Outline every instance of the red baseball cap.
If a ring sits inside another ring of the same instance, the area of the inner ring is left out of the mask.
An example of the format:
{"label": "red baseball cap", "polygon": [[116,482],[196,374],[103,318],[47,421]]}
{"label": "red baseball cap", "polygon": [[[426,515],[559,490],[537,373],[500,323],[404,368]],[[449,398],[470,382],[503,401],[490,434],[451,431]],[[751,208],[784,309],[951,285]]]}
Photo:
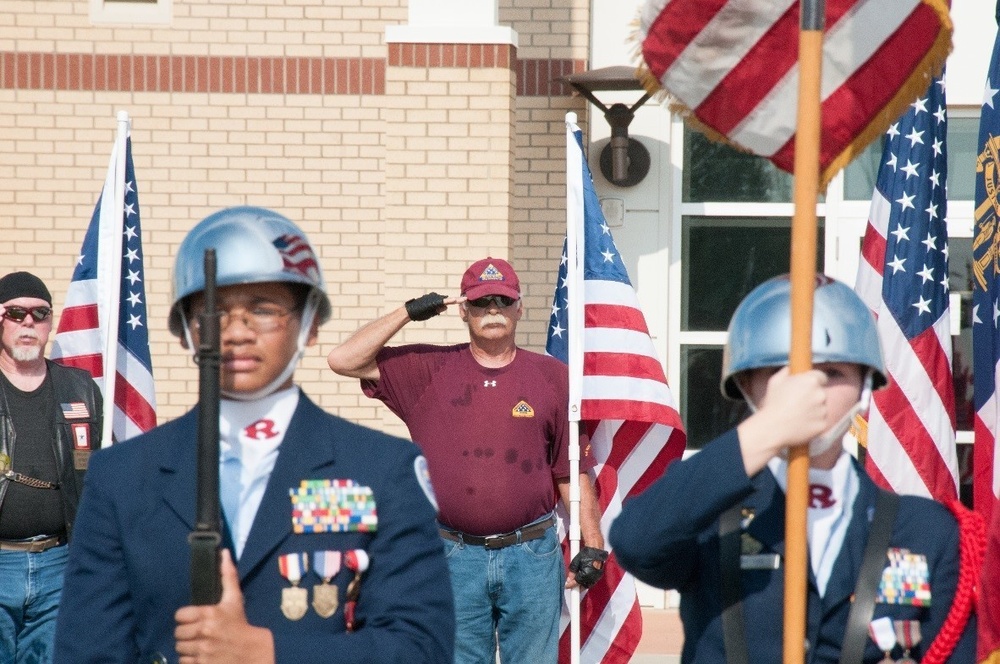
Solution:
{"label": "red baseball cap", "polygon": [[487,295],[501,295],[520,300],[520,288],[518,276],[511,265],[503,259],[488,257],[472,264],[464,273],[461,283],[461,294],[471,301]]}

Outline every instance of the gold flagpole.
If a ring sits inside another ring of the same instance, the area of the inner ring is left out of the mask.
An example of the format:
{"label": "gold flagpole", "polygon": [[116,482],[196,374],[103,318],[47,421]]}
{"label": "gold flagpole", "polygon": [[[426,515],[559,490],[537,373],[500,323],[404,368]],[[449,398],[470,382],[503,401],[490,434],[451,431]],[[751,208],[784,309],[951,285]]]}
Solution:
{"label": "gold flagpole", "polygon": [[[816,271],[817,226],[816,208],[819,185],[819,167],[822,47],[825,7],[824,0],[804,0],[800,3],[799,68],[800,81],[794,157],[794,214],[792,222],[790,268],[791,327],[790,372],[795,373],[811,370],[812,365],[811,344],[813,305]],[[786,529],[783,664],[801,664],[804,660],[807,605],[807,549],[806,530],[808,499],[808,444],[790,450],[786,499]]]}

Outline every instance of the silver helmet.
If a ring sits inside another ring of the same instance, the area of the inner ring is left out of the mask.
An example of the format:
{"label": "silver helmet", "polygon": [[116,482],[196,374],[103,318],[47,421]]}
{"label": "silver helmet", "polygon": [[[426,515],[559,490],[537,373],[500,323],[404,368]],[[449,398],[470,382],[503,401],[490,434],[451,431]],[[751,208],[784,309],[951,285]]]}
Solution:
{"label": "silver helmet", "polygon": [[247,206],[223,209],[205,218],[190,231],[178,249],[172,281],[172,305],[169,315],[169,329],[176,337],[185,335],[182,306],[184,299],[205,289],[203,252],[210,247],[217,251],[217,286],[271,282],[301,284],[310,288],[310,299],[316,302],[316,319],[321,325],[330,318],[331,308],[319,262],[305,234],[292,222],[280,214],[264,208]]}
{"label": "silver helmet", "polygon": [[[738,306],[731,320],[723,357],[721,387],[722,394],[737,401],[745,398],[733,379],[737,374],[757,368],[786,366],[789,361],[791,331],[790,302],[790,283],[787,274],[765,281],[749,293]],[[857,294],[848,286],[825,275],[818,275],[813,299],[812,362],[816,364],[827,362],[850,362],[868,367],[872,372],[872,388],[876,389],[886,384],[885,370],[874,316]]]}

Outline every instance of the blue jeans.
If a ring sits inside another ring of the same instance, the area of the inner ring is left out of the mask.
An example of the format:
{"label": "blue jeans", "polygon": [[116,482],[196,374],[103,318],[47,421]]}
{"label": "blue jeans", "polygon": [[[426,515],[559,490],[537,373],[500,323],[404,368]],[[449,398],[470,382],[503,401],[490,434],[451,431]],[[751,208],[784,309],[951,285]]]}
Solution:
{"label": "blue jeans", "polygon": [[68,545],[62,545],[37,553],[10,551],[0,551],[0,662],[22,664],[42,664],[51,662],[57,613],[63,585],[63,574],[68,555]]}
{"label": "blue jeans", "polygon": [[541,538],[495,550],[445,539],[444,544],[455,597],[456,625],[455,664],[495,664],[498,645],[502,664],[555,664],[558,654],[559,624],[566,572],[562,552],[554,525]]}

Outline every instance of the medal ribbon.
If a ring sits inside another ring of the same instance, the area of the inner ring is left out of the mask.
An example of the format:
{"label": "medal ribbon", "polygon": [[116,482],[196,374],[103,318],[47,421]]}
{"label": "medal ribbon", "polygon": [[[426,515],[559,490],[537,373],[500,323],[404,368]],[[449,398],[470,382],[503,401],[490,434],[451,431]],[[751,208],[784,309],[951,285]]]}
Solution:
{"label": "medal ribbon", "polygon": [[369,557],[366,551],[362,549],[355,549],[345,553],[343,557],[344,566],[359,575],[367,570],[369,565]]}
{"label": "medal ribbon", "polygon": [[308,570],[308,553],[301,552],[282,555],[278,560],[280,573],[285,578],[291,582],[293,586],[298,584],[302,577]]}
{"label": "medal ribbon", "polygon": [[327,582],[328,582],[340,571],[342,555],[340,551],[333,551],[325,550],[313,552],[313,567],[317,574]]}
{"label": "medal ribbon", "polygon": [[343,565],[355,573],[354,579],[349,584],[346,592],[345,617],[345,624],[347,632],[353,632],[356,626],[355,621],[355,609],[360,593],[360,586],[362,574],[368,569],[370,559],[366,551],[362,549],[354,549],[343,554]]}
{"label": "medal ribbon", "polygon": [[888,654],[894,648],[897,643],[896,633],[891,618],[887,617],[882,617],[870,622],[869,631],[872,639],[881,651]]}
{"label": "medal ribbon", "polygon": [[915,620],[900,620],[894,621],[895,635],[899,644],[908,652],[921,641],[920,622]]}

